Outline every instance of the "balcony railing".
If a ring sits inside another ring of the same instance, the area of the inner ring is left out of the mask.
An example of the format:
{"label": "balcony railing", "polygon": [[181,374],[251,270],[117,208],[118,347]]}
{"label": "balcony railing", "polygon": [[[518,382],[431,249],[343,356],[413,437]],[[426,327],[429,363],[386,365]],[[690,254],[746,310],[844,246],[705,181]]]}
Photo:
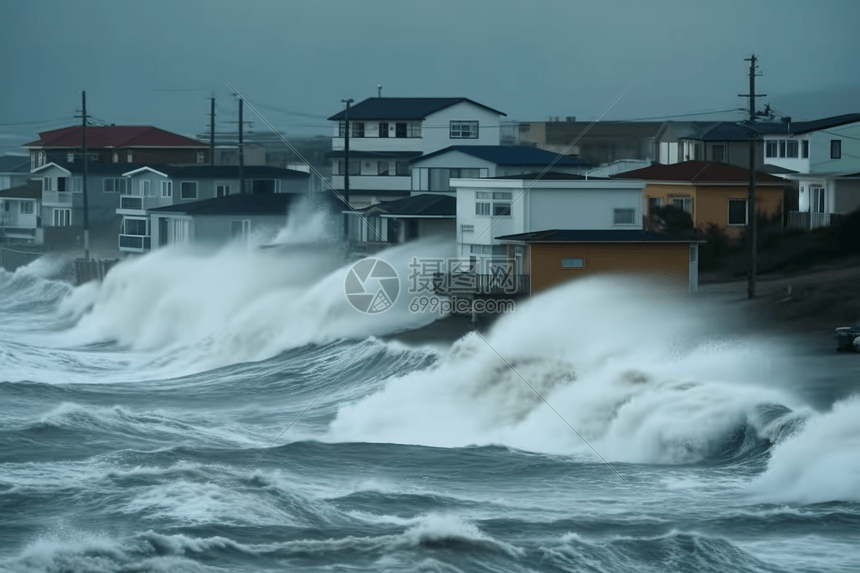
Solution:
{"label": "balcony railing", "polygon": [[43,205],[50,206],[71,206],[73,201],[71,192],[47,191],[42,191],[42,199]]}
{"label": "balcony railing", "polygon": [[437,294],[446,295],[500,295],[505,294],[509,295],[530,294],[530,276],[502,272],[494,274],[460,273],[434,273],[434,289]]}
{"label": "balcony railing", "polygon": [[172,204],[172,198],[168,197],[145,196],[133,195],[121,195],[119,210],[125,210],[142,211],[147,209],[170,205]]}
{"label": "balcony railing", "polygon": [[789,227],[792,228],[810,230],[829,226],[834,221],[830,213],[800,212],[792,210],[789,214]]}
{"label": "balcony railing", "polygon": [[150,250],[151,246],[151,236],[119,234],[119,246],[120,250],[130,252],[142,252]]}

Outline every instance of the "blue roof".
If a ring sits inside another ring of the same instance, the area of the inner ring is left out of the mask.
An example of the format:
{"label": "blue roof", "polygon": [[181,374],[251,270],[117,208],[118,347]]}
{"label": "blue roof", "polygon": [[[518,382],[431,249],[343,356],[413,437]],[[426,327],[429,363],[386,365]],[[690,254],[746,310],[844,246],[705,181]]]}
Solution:
{"label": "blue roof", "polygon": [[454,218],[456,214],[456,198],[448,195],[426,194],[420,194],[398,200],[389,201],[376,204],[361,210],[363,213],[378,212],[384,214],[407,217],[445,217]]}
{"label": "blue roof", "polygon": [[[399,98],[383,97],[381,98],[369,98],[351,107],[349,113],[350,120],[382,120],[386,119],[397,120],[422,119],[435,112],[461,102],[467,102],[504,116],[504,113],[464,97],[444,98],[415,98],[407,97]],[[327,118],[332,121],[342,121],[345,117],[345,110]]]}
{"label": "blue roof", "polygon": [[413,161],[414,164],[427,158],[450,152],[462,152],[498,165],[517,166],[546,166],[551,164],[555,161],[554,166],[563,167],[581,167],[591,165],[587,161],[567,156],[563,156],[531,146],[473,145],[454,145],[425,155]]}

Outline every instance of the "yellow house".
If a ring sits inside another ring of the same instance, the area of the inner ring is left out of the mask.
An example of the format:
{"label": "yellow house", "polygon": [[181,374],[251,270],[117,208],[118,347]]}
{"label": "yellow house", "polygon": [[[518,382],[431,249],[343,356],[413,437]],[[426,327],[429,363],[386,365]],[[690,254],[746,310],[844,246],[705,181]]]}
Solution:
{"label": "yellow house", "polygon": [[698,286],[698,245],[705,241],[683,238],[632,229],[628,230],[549,230],[496,237],[508,246],[509,259],[522,261],[522,274],[529,275],[530,294],[534,294],[563,282],[595,274],[619,274],[638,280],[657,281],[679,292],[695,293]]}
{"label": "yellow house", "polygon": [[[615,178],[636,179],[647,181],[643,194],[643,212],[650,216],[654,208],[671,205],[690,213],[695,226],[702,230],[713,224],[722,228],[729,239],[739,238],[748,221],[748,204],[749,170],[734,166],[702,161],[688,161],[671,165],[655,164],[649,167],[619,174]],[[786,181],[768,174],[756,172],[756,212],[769,218],[781,217]]]}

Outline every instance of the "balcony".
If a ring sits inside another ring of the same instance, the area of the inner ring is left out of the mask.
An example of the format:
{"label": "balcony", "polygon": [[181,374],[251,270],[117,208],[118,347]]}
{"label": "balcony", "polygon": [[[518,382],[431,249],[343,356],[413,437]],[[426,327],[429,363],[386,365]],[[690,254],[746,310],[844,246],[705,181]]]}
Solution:
{"label": "balcony", "polygon": [[130,195],[120,195],[120,208],[116,210],[118,214],[130,215],[141,214],[148,209],[171,205],[173,205],[172,197],[162,197]]}
{"label": "balcony", "polygon": [[151,236],[119,234],[119,250],[126,252],[145,252],[150,250],[151,246]]}
{"label": "balcony", "polygon": [[45,206],[56,206],[69,207],[73,204],[72,192],[46,191],[42,191],[42,204]]}

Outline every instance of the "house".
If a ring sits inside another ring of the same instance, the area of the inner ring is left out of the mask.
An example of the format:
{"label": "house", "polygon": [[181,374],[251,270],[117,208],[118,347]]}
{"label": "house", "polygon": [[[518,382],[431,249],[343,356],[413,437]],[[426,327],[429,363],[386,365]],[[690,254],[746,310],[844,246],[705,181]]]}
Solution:
{"label": "house", "polygon": [[269,194],[238,194],[149,209],[149,226],[153,231],[150,240],[152,249],[170,245],[202,244],[207,245],[222,245],[234,241],[248,242],[253,238],[256,243],[266,242],[274,238],[286,222],[290,206],[300,195],[293,193],[273,193]]}
{"label": "house", "polygon": [[[101,127],[86,127],[86,137],[88,160],[95,163],[156,164],[205,164],[209,162],[209,145],[193,139],[150,126],[122,126],[113,125]],[[78,125],[39,133],[39,139],[24,145],[30,154],[30,169],[34,170],[49,163],[82,163],[83,127]]]}
{"label": "house", "polygon": [[41,244],[44,239],[40,223],[41,215],[42,184],[38,181],[30,181],[23,185],[0,191],[0,242]]}
{"label": "house", "polygon": [[[215,198],[244,194],[307,194],[310,176],[309,172],[269,166],[245,166],[240,177],[239,166],[146,166],[131,170],[122,174],[127,181],[125,189],[115,207],[115,213],[122,218],[119,233],[119,248],[122,252],[133,253],[145,252],[151,248],[150,210],[163,207],[184,205]],[[240,193],[241,180],[244,180],[244,193]]]}
{"label": "house", "polygon": [[763,133],[765,162],[802,174],[839,173],[855,173],[860,171],[860,112],[812,121],[796,122],[786,121],[777,128]]}
{"label": "house", "polygon": [[695,293],[698,287],[698,246],[702,241],[659,234],[638,229],[608,229],[604,230],[555,229],[507,235],[496,237],[511,251],[507,257],[521,266],[516,272],[528,278],[519,282],[529,285],[529,294],[534,294],[564,282],[595,274],[624,274],[655,278],[682,292]]}
{"label": "house", "polygon": [[412,190],[410,160],[453,145],[500,145],[500,121],[504,113],[463,97],[443,98],[379,97],[367,99],[349,108],[349,166],[345,165],[346,109],[332,116],[328,120],[335,122],[330,159],[332,167],[331,184],[336,189],[344,189],[344,176],[348,167],[351,196],[353,190]]}
{"label": "house", "polygon": [[[506,245],[495,237],[528,233],[550,229],[609,230],[642,230],[641,195],[645,182],[630,180],[587,179],[583,176],[563,174],[548,177],[535,175],[488,179],[453,179],[450,184],[456,191],[457,208],[456,231],[457,253],[462,257],[473,257],[476,265],[484,271],[495,265],[494,259],[505,259],[509,254]],[[522,274],[523,260],[518,260],[518,274]],[[522,257],[523,252],[518,252],[517,257]]]}
{"label": "house", "polygon": [[451,178],[489,178],[520,175],[551,168],[556,172],[576,174],[588,169],[590,165],[579,159],[565,156],[527,146],[475,145],[453,145],[424,155],[412,161],[412,193],[436,192],[453,193],[450,183]]}
{"label": "house", "polygon": [[596,166],[613,162],[622,159],[636,159],[654,161],[656,157],[656,149],[655,144],[664,122],[606,121],[597,122],[577,121],[571,116],[562,121],[559,117],[547,122],[520,122],[518,128],[518,144],[534,146],[552,153],[578,157],[584,162]]}
{"label": "house", "polygon": [[373,252],[391,244],[398,244],[419,238],[437,237],[453,241],[456,233],[456,198],[447,195],[435,194],[420,194],[400,199],[378,203],[355,212],[344,211],[349,217],[349,236],[357,243],[358,251]]}
{"label": "house", "polygon": [[0,158],[0,190],[2,190],[23,185],[30,179],[30,162],[28,158],[24,156],[12,155],[5,155]]}
{"label": "house", "polygon": [[[56,249],[82,248],[83,244],[84,206],[83,193],[83,163],[50,162],[32,171],[31,176],[40,181],[42,190],[41,219],[46,246]],[[115,251],[121,218],[116,212],[120,196],[130,193],[130,183],[124,172],[143,167],[135,164],[94,163],[88,166],[87,186],[88,220],[92,248],[101,251]]]}
{"label": "house", "polygon": [[807,230],[827,226],[848,215],[860,208],[860,172],[844,174],[791,174],[783,176],[798,185],[798,211],[789,211],[789,227]]}
{"label": "house", "polygon": [[[646,182],[642,194],[642,209],[646,217],[650,217],[656,207],[672,205],[690,214],[696,227],[702,231],[711,225],[716,225],[723,230],[730,239],[739,238],[748,221],[748,203],[749,171],[735,166],[695,160],[666,165],[656,163],[649,167],[616,175],[613,180],[642,180]],[[756,173],[756,211],[769,218],[782,217],[785,180],[765,173]]]}

